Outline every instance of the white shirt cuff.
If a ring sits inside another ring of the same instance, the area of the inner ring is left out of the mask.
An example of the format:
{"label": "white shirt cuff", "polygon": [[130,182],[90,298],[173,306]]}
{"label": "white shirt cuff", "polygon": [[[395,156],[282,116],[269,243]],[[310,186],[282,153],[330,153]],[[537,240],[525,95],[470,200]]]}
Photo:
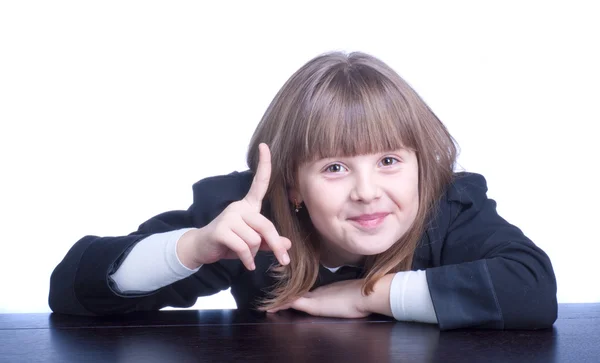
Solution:
{"label": "white shirt cuff", "polygon": [[403,321],[411,321],[437,324],[437,319],[430,294],[426,277],[426,270],[419,270],[417,271],[405,271],[396,273],[392,281],[390,291],[390,304],[393,316],[396,320]]}
{"label": "white shirt cuff", "polygon": [[154,234],[138,242],[132,249],[116,272],[110,276],[116,285],[116,288],[123,293],[143,293],[153,291],[190,276],[199,270],[200,267],[192,270],[182,264],[177,255],[177,244],[182,235],[186,232],[195,228],[186,228],[168,232]]}

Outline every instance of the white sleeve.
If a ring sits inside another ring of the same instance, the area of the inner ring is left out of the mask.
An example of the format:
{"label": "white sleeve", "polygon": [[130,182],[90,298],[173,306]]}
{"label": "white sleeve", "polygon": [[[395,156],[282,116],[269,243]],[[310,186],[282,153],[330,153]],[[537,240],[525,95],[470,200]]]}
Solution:
{"label": "white sleeve", "polygon": [[403,321],[411,321],[438,324],[438,323],[429,290],[425,270],[420,270],[416,271],[397,272],[392,281],[390,291],[390,304],[393,316],[396,320]]}
{"label": "white sleeve", "polygon": [[193,228],[186,228],[163,233],[153,234],[138,242],[126,257],[116,272],[110,276],[115,283],[118,290],[123,293],[141,293],[153,291],[189,276],[198,271],[200,267],[193,270],[188,268],[182,264],[177,255],[177,243],[182,235]]}

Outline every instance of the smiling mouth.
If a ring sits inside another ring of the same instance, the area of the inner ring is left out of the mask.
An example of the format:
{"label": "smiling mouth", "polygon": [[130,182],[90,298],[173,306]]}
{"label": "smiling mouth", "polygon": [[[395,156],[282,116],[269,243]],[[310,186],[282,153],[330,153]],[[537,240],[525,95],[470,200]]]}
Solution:
{"label": "smiling mouth", "polygon": [[390,214],[388,213],[378,213],[374,214],[362,215],[355,217],[349,218],[352,224],[361,229],[367,230],[371,230],[376,228],[380,226],[384,222],[385,218]]}

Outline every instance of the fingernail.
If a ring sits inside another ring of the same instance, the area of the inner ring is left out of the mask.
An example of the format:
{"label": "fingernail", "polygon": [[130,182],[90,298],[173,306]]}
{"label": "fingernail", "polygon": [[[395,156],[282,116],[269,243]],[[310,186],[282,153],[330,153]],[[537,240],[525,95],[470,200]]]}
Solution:
{"label": "fingernail", "polygon": [[290,258],[288,254],[286,253],[285,252],[282,256],[283,264],[286,265],[290,263]]}
{"label": "fingernail", "polygon": [[252,271],[256,269],[256,267],[254,263],[251,265],[250,271],[251,269]]}

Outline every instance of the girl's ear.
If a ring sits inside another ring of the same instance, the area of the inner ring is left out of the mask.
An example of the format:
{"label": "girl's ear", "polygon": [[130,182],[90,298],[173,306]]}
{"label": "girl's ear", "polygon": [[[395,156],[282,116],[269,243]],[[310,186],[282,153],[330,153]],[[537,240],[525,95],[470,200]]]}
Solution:
{"label": "girl's ear", "polygon": [[296,188],[292,187],[288,187],[288,190],[289,202],[293,204],[301,204],[303,200],[299,192]]}

